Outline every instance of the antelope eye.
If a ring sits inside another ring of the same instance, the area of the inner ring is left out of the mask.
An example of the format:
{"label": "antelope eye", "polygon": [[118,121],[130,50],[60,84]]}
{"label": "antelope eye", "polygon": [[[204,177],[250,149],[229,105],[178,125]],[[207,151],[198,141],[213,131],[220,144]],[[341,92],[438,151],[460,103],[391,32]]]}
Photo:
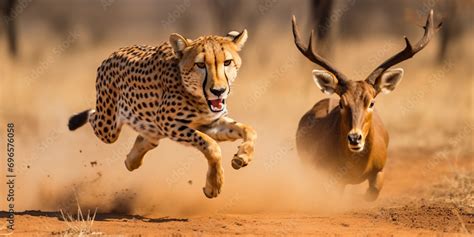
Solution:
{"label": "antelope eye", "polygon": [[206,67],[205,63],[201,62],[196,63],[194,64],[199,68],[205,68]]}
{"label": "antelope eye", "polygon": [[369,108],[373,109],[372,108],[374,107],[375,103],[375,101],[371,101],[369,105]]}
{"label": "antelope eye", "polygon": [[230,60],[225,60],[224,62],[224,66],[229,66],[231,64],[232,60],[228,59]]}

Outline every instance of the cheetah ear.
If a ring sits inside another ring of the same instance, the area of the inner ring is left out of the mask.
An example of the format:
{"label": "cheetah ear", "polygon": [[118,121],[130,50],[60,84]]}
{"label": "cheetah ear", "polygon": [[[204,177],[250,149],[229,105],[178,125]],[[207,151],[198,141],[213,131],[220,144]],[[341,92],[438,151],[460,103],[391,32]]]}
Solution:
{"label": "cheetah ear", "polygon": [[187,47],[192,43],[192,41],[185,38],[179,34],[175,33],[174,33],[170,35],[169,41],[173,49],[175,54],[180,58],[181,58],[183,54],[183,50]]}
{"label": "cheetah ear", "polygon": [[248,34],[246,29],[245,28],[242,32],[232,31],[227,34],[227,38],[228,36],[234,43],[239,51],[241,50],[248,38]]}

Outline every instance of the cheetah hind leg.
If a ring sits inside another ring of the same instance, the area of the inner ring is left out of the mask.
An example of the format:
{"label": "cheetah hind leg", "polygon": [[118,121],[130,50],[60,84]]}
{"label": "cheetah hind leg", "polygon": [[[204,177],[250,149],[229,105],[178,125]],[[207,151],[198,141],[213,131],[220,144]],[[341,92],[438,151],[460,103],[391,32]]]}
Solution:
{"label": "cheetah hind leg", "polygon": [[146,138],[141,135],[138,135],[135,142],[133,147],[129,154],[127,156],[125,163],[126,168],[130,171],[132,171],[140,167],[142,164],[144,156],[148,151],[158,146],[159,140],[152,142],[150,141]]}

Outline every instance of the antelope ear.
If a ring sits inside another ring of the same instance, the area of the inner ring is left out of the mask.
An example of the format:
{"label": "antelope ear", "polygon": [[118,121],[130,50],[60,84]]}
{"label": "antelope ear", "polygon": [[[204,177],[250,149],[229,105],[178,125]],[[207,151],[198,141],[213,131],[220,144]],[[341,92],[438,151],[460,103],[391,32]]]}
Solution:
{"label": "antelope ear", "polygon": [[329,94],[333,94],[338,86],[338,81],[330,72],[323,70],[313,70],[312,72],[314,81],[319,88],[320,88],[323,93]]}
{"label": "antelope ear", "polygon": [[244,45],[248,38],[248,34],[246,29],[245,28],[242,32],[232,31],[227,34],[227,37],[229,37],[237,47],[238,50],[240,51]]}
{"label": "antelope ear", "polygon": [[399,83],[400,83],[403,76],[404,70],[400,68],[395,68],[397,69],[391,69],[386,71],[375,81],[374,86],[374,87],[377,92],[378,93],[383,92],[381,93],[387,94],[393,91]]}
{"label": "antelope ear", "polygon": [[174,53],[179,57],[177,58],[181,58],[183,54],[183,50],[191,44],[192,42],[191,40],[187,39],[179,34],[175,33],[174,33],[170,35],[169,41],[174,51]]}

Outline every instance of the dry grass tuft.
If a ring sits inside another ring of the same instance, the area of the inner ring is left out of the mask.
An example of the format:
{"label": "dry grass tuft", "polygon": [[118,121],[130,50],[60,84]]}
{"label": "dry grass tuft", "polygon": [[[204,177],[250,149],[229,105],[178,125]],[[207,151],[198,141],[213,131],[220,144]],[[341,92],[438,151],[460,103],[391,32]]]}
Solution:
{"label": "dry grass tuft", "polygon": [[59,233],[63,236],[93,236],[102,235],[102,232],[94,232],[92,228],[94,223],[95,217],[96,219],[97,207],[94,211],[92,215],[89,209],[85,218],[84,216],[78,200],[76,197],[77,208],[77,212],[76,216],[75,216],[60,209],[61,216],[63,220],[67,226],[67,230],[63,231]]}
{"label": "dry grass tuft", "polygon": [[[474,172],[457,172],[454,176],[450,177],[446,177],[441,183],[434,185],[431,199],[437,201],[441,201],[447,203],[451,203],[460,209],[463,213],[470,214],[474,214],[474,191],[473,187],[474,179]],[[445,190],[449,190],[448,192]]]}

